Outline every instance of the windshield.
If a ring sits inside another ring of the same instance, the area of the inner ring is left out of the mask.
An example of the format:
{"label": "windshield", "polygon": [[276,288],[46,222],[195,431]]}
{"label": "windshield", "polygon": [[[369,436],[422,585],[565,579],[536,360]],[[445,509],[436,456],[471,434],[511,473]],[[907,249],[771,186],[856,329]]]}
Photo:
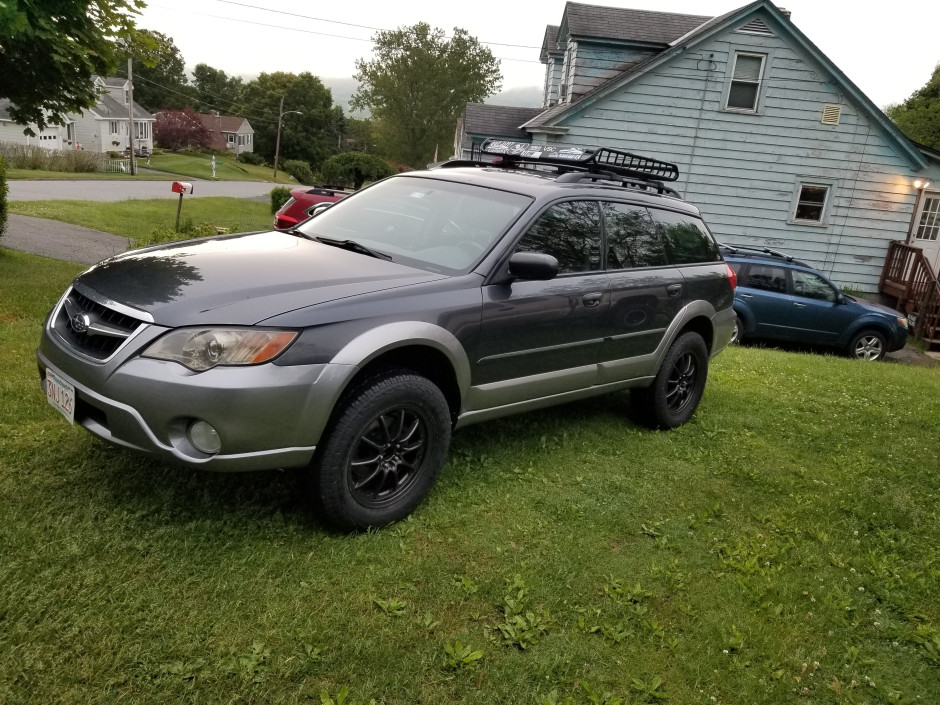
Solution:
{"label": "windshield", "polygon": [[467,184],[425,178],[397,177],[380,182],[357,194],[339,202],[297,228],[305,237],[354,242],[376,252],[390,255],[394,261],[434,271],[457,272],[466,271],[484,255],[533,199],[526,196]]}

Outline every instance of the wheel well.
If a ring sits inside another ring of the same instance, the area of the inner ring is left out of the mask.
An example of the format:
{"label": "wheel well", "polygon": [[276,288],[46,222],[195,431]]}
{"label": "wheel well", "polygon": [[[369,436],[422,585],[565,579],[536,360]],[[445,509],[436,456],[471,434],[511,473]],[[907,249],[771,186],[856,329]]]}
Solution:
{"label": "wheel well", "polygon": [[373,359],[358,372],[348,386],[350,386],[363,377],[372,375],[381,370],[388,369],[398,369],[409,370],[430,380],[442,391],[451,413],[452,422],[456,422],[461,403],[460,392],[455,372],[449,359],[441,352],[433,348],[420,345],[411,345],[390,350]]}
{"label": "wheel well", "polygon": [[699,316],[689,321],[682,329],[677,336],[689,331],[698,333],[703,339],[709,352],[712,353],[714,338],[714,331],[711,323],[705,316]]}

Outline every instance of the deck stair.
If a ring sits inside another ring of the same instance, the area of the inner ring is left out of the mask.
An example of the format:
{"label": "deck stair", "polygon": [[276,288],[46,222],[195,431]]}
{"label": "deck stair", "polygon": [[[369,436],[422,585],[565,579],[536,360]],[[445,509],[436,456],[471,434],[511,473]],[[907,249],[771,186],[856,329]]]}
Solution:
{"label": "deck stair", "polygon": [[920,248],[897,241],[891,241],[879,284],[879,291],[883,293],[897,298],[897,308],[908,316],[914,323],[914,334],[925,342],[931,348],[940,348],[940,281]]}

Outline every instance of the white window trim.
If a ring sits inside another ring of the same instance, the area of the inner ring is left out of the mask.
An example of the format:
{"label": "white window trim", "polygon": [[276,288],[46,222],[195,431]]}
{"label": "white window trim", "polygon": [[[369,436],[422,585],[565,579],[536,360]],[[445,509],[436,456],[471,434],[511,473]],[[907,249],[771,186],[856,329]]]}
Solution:
{"label": "white window trim", "polygon": [[[833,198],[833,194],[837,180],[807,176],[805,177],[798,177],[793,189],[788,219],[788,223],[792,225],[821,228],[828,227]],[[820,221],[796,219],[796,212],[800,201],[800,197],[803,186],[812,186],[823,187],[827,189],[826,196],[822,209]]]}
{"label": "white window trim", "polygon": [[[727,112],[752,115],[762,113],[765,78],[768,66],[771,60],[771,54],[742,50],[734,50],[732,58],[728,63],[726,86],[723,97],[723,110]],[[734,77],[738,56],[754,57],[762,59],[760,74],[757,83],[757,91],[754,109],[732,107],[728,105]]]}

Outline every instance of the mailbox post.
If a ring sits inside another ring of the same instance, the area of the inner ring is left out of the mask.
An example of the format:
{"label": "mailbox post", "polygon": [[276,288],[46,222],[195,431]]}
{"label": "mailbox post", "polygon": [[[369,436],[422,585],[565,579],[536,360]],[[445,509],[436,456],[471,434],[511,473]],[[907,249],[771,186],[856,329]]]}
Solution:
{"label": "mailbox post", "polygon": [[178,193],[179,197],[176,220],[175,230],[179,233],[179,224],[183,197],[184,193],[193,193],[193,185],[189,182],[172,182],[172,193]]}

